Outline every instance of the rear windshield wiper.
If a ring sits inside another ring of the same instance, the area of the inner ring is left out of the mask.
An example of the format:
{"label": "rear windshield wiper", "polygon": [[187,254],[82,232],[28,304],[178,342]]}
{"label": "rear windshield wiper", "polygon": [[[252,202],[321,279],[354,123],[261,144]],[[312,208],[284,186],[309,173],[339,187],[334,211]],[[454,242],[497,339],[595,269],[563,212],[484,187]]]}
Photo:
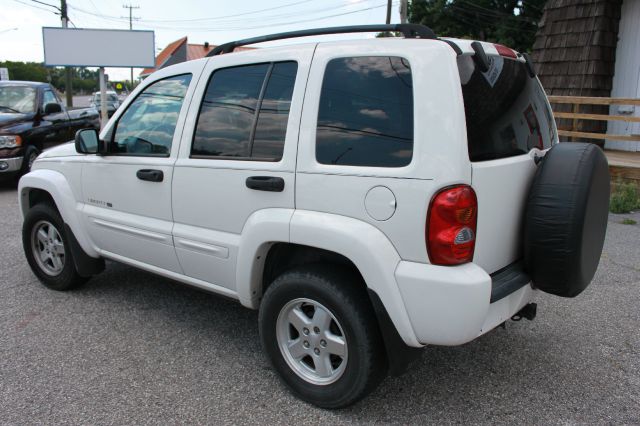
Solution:
{"label": "rear windshield wiper", "polygon": [[10,107],[0,105],[0,109],[4,109],[9,110],[13,112],[19,113],[21,112],[17,110]]}

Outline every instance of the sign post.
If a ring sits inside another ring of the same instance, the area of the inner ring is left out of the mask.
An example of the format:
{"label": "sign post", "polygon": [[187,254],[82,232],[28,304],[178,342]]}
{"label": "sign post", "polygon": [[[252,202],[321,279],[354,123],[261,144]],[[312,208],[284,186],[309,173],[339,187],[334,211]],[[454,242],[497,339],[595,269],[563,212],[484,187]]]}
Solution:
{"label": "sign post", "polygon": [[105,126],[108,120],[107,106],[106,91],[106,84],[105,79],[104,66],[99,68],[100,92],[100,97],[101,101],[100,104],[101,130]]}

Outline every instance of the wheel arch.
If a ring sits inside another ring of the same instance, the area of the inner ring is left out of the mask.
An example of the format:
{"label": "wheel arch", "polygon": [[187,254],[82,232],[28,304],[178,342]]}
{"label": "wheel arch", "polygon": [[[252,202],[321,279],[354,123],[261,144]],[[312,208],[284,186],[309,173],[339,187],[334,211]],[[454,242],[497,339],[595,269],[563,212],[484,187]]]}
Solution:
{"label": "wheel arch", "polygon": [[[369,291],[377,295],[395,328],[405,344],[412,347],[422,347],[415,335],[395,279],[395,271],[400,261],[400,257],[392,244],[380,230],[368,223],[352,218],[320,212],[288,209],[268,209],[254,213],[250,218],[244,228],[237,261],[236,276],[237,291],[240,302],[246,307],[258,309],[263,291],[269,283],[265,283],[280,270],[306,263],[326,262],[343,264],[356,270]],[[274,257],[295,254],[293,259],[272,264]]]}
{"label": "wheel arch", "polygon": [[21,212],[24,218],[31,208],[39,202],[50,202],[59,212],[65,224],[73,233],[78,244],[87,255],[94,258],[100,257],[88,237],[81,222],[79,210],[81,209],[82,204],[78,202],[70,185],[65,176],[58,171],[38,169],[31,172],[21,178],[18,186],[19,202]]}

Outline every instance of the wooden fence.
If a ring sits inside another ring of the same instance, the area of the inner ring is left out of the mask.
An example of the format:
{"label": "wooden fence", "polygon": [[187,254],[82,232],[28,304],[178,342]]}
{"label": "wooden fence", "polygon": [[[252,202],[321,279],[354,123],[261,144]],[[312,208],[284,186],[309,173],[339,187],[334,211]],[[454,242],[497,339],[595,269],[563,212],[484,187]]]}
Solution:
{"label": "wooden fence", "polygon": [[640,106],[640,99],[626,98],[588,97],[566,96],[549,96],[549,100],[551,104],[569,104],[573,105],[572,112],[554,112],[555,119],[568,119],[572,120],[571,129],[558,129],[558,136],[572,137],[572,140],[591,139],[625,141],[635,141],[640,142],[640,134],[622,135],[587,132],[578,131],[578,120],[640,122],[640,117],[621,115],[595,114],[585,113],[580,112],[580,105],[629,105]]}

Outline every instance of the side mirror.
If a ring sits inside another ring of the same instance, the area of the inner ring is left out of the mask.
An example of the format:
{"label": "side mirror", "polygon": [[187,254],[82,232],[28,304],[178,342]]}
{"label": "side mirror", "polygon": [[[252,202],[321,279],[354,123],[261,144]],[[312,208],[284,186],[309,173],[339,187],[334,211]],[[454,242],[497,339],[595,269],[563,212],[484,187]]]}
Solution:
{"label": "side mirror", "polygon": [[99,153],[99,146],[100,146],[98,133],[96,129],[81,129],[76,132],[75,139],[75,147],[77,152],[83,154],[95,154]]}
{"label": "side mirror", "polygon": [[49,103],[45,105],[44,110],[44,114],[46,115],[63,112],[62,111],[62,107],[57,103]]}

